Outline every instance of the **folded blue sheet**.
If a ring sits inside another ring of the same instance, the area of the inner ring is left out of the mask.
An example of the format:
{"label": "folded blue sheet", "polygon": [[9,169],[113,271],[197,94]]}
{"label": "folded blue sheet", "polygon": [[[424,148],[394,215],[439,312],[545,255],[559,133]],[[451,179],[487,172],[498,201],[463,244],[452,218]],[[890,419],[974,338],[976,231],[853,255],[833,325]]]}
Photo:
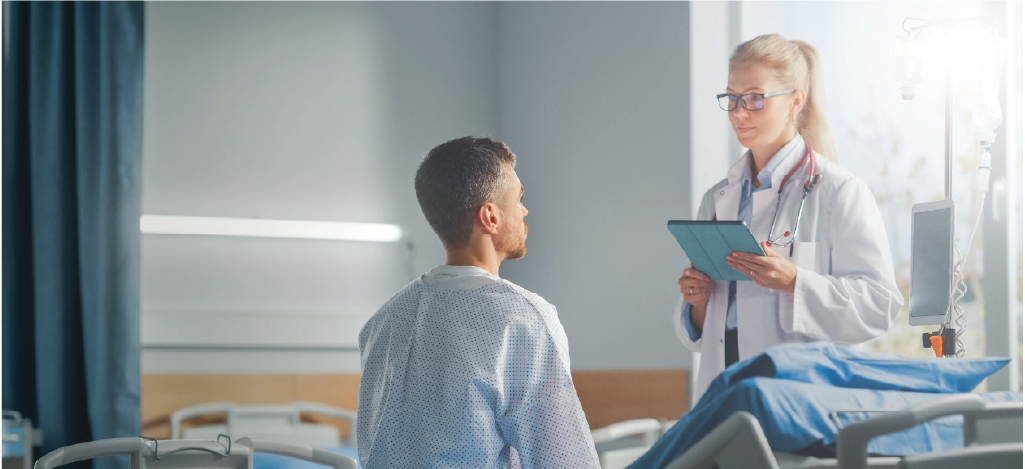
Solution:
{"label": "folded blue sheet", "polygon": [[1001,358],[957,359],[911,358],[888,354],[856,351],[847,347],[827,342],[785,344],[773,347],[762,353],[734,364],[714,379],[705,395],[717,393],[743,379],[759,376],[850,388],[945,393],[959,393],[970,392],[987,377],[1007,364],[1009,359]]}
{"label": "folded blue sheet", "polygon": [[[687,413],[643,456],[632,464],[630,468],[661,468],[681,455],[733,413],[739,411],[751,412],[759,422],[771,448],[777,451],[798,452],[811,448],[828,448],[834,444],[838,430],[831,416],[834,411],[864,409],[902,409],[950,393],[971,391],[987,376],[1007,363],[1007,359],[919,359],[855,351],[828,343],[782,345],[731,366],[716,379],[695,407]],[[904,431],[877,438],[869,444],[871,454],[898,456],[963,447],[963,426],[961,417],[949,417]],[[982,395],[986,401],[1022,401],[1021,393],[987,393]],[[841,425],[866,418],[865,412],[839,414]]]}

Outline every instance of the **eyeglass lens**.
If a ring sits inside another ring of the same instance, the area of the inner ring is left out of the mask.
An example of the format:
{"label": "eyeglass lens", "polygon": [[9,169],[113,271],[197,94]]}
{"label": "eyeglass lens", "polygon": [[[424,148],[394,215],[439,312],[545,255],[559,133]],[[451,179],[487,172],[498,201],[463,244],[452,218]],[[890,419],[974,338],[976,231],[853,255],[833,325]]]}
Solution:
{"label": "eyeglass lens", "polygon": [[761,110],[764,105],[763,95],[759,94],[754,94],[736,95],[728,94],[720,97],[719,102],[721,109],[728,111],[732,111],[736,109],[739,101],[746,110]]}

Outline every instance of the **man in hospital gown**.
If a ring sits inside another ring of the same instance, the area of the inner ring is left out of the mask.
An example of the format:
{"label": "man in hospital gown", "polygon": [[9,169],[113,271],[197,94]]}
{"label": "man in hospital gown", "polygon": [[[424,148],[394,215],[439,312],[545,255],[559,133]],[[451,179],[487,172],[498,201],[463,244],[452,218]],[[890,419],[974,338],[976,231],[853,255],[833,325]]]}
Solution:
{"label": "man in hospital gown", "polygon": [[516,157],[503,143],[487,138],[464,137],[439,145],[427,154],[416,173],[415,188],[422,211],[446,248],[446,262],[413,281],[392,298],[364,326],[359,337],[362,365],[357,428],[358,452],[364,468],[599,468],[594,444],[571,378],[567,339],[554,307],[541,297],[497,276],[501,261],[525,255],[526,209],[522,203],[523,188],[514,170]]}

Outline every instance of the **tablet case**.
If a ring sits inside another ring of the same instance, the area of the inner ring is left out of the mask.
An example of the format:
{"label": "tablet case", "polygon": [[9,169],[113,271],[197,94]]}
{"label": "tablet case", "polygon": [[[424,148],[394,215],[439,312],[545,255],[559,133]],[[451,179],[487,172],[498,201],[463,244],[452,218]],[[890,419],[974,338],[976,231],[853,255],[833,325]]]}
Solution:
{"label": "tablet case", "polygon": [[749,278],[726,263],[727,256],[733,252],[740,251],[763,255],[764,252],[743,221],[716,221],[670,220],[667,227],[674,236],[696,269],[714,280],[726,280],[745,281]]}

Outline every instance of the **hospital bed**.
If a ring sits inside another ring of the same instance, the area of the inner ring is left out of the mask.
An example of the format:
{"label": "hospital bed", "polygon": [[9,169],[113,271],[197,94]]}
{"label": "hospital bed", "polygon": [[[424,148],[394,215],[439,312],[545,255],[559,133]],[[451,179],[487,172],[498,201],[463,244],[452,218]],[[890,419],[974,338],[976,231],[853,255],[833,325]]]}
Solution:
{"label": "hospital bed", "polygon": [[647,418],[618,422],[592,431],[592,438],[596,446],[600,464],[602,469],[623,469],[646,452],[665,431],[675,423]]}
{"label": "hospital bed", "polygon": [[[247,435],[321,447],[337,447],[341,446],[356,447],[356,412],[313,402],[295,402],[284,404],[241,405],[231,402],[212,402],[184,408],[172,413],[170,419],[171,439],[212,439],[221,434],[234,435]],[[338,428],[333,425],[301,422],[301,417],[304,413],[321,415],[341,419],[347,422],[349,429],[348,437],[344,439],[340,438]],[[191,426],[183,429],[182,424],[185,421],[210,414],[225,414],[224,423]]]}
{"label": "hospital bed", "polygon": [[[770,469],[793,468],[807,469],[830,468],[853,469],[884,468],[961,469],[972,466],[979,468],[1022,468],[1022,403],[986,403],[980,395],[962,394],[936,399],[904,410],[889,412],[850,424],[841,429],[836,440],[837,458],[822,458],[772,450],[758,420],[749,412],[736,412],[669,465],[666,469],[698,469],[721,468]],[[962,448],[896,457],[870,456],[868,445],[874,438],[904,430],[952,415],[963,415],[964,443]]]}
{"label": "hospital bed", "polygon": [[350,457],[308,446],[285,442],[244,437],[233,441],[223,434],[215,440],[159,440],[143,438],[115,438],[77,444],[57,449],[49,453],[36,462],[35,469],[50,469],[74,462],[104,457],[127,455],[129,460],[129,469],[168,469],[179,468],[202,469],[252,469],[254,455],[260,453],[270,453],[312,462],[337,469],[357,469],[357,462]]}
{"label": "hospital bed", "polygon": [[928,463],[932,469],[966,461],[990,461],[996,465],[978,467],[1022,467],[1022,394],[1001,392],[971,394],[981,381],[1007,363],[1007,359],[919,359],[855,351],[830,344],[782,345],[730,367],[714,380],[699,402],[629,468],[705,468],[717,465],[722,468],[812,468],[919,467]]}

